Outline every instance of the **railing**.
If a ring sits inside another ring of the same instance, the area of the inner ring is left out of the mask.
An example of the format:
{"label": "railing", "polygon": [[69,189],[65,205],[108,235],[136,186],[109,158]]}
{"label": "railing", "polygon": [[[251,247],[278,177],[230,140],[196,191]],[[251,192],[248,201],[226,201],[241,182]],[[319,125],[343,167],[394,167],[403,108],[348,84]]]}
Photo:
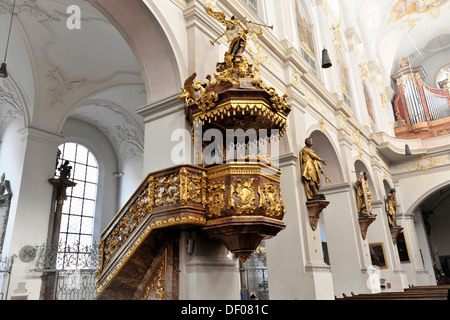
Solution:
{"label": "railing", "polygon": [[[0,290],[0,300],[6,300],[8,295],[9,285],[9,284],[11,277],[11,273],[12,267],[17,256],[15,255],[14,255],[10,257],[0,257],[0,284],[4,284],[1,286],[5,289],[5,293]],[[4,282],[6,279],[7,283],[5,284]]]}
{"label": "railing", "polygon": [[42,273],[44,277],[50,276],[54,279],[54,283],[52,293],[49,299],[56,300],[96,300],[96,272],[99,258],[98,246],[94,244],[92,247],[75,244],[71,246],[65,246],[61,245],[43,245],[37,248],[35,267],[32,271]]}
{"label": "railing", "polygon": [[97,271],[97,277],[98,291],[101,292],[108,282],[126,261],[139,244],[151,231],[155,229],[180,225],[206,225],[205,208],[207,204],[206,193],[206,169],[188,165],[184,165],[149,174],[127,203],[120,211],[102,234],[100,244],[99,267]]}

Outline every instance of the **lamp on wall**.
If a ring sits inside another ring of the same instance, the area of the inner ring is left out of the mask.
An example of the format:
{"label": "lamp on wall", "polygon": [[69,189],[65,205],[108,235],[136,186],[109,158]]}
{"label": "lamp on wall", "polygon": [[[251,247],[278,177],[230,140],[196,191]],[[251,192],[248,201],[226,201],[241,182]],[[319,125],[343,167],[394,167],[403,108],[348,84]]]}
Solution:
{"label": "lamp on wall", "polygon": [[324,68],[324,69],[332,67],[332,63],[328,52],[327,49],[324,48],[322,52],[322,68]]}
{"label": "lamp on wall", "polygon": [[5,52],[5,56],[0,68],[0,77],[5,78],[9,77],[8,76],[6,61],[6,59],[8,51],[9,43],[11,32],[13,19],[16,0],[14,0],[13,5],[10,22],[10,25],[8,35]]}

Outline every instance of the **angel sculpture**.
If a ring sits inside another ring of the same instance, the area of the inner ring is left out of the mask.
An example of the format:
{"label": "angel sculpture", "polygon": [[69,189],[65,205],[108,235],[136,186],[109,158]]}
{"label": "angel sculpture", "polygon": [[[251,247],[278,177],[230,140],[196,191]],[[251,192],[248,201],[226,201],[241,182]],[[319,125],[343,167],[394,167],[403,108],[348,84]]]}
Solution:
{"label": "angel sculpture", "polygon": [[184,99],[186,103],[187,106],[190,106],[194,104],[196,100],[195,93],[194,85],[194,80],[198,74],[194,73],[191,76],[186,79],[184,83],[184,87],[182,89],[182,93],[178,98],[182,100]]}
{"label": "angel sculpture", "polygon": [[210,42],[214,45],[221,38],[226,35],[227,39],[230,45],[226,55],[230,55],[234,57],[240,56],[245,51],[247,44],[248,36],[246,36],[250,33],[259,35],[263,33],[262,31],[262,27],[267,27],[273,30],[273,26],[270,26],[256,23],[249,21],[246,19],[236,19],[234,15],[232,16],[230,20],[227,20],[224,13],[215,11],[211,4],[206,4],[206,12],[212,17],[221,23],[226,27],[226,31],[223,34],[213,41]]}

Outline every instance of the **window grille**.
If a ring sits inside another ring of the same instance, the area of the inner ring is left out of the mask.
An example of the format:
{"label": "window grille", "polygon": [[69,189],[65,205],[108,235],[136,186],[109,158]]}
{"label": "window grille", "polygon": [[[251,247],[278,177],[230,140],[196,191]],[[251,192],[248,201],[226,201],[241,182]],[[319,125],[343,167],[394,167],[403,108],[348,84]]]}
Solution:
{"label": "window grille", "polygon": [[89,248],[92,246],[93,234],[93,228],[95,209],[98,179],[98,163],[91,151],[82,145],[75,143],[66,143],[60,147],[62,162],[69,160],[72,170],[70,179],[77,183],[76,186],[67,190],[67,198],[63,205],[62,211],[58,251],[58,262],[57,269],[78,269],[88,257],[85,248]]}

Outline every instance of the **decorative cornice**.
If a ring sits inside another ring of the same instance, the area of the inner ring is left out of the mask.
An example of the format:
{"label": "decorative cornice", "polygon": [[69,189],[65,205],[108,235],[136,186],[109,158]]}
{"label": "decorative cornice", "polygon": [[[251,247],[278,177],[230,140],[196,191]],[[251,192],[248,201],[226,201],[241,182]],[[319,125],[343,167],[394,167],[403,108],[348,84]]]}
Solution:
{"label": "decorative cornice", "polygon": [[182,101],[178,98],[181,92],[176,94],[159,101],[150,104],[137,109],[136,113],[144,118],[145,123],[153,121],[170,115],[179,112],[184,109],[184,105]]}
{"label": "decorative cornice", "polygon": [[39,129],[31,127],[26,127],[24,128],[19,130],[18,132],[23,135],[22,139],[25,140],[25,139],[29,139],[40,142],[46,143],[51,145],[58,146],[63,141],[64,137],[56,134]]}
{"label": "decorative cornice", "polygon": [[280,168],[285,167],[292,165],[294,165],[294,166],[298,164],[299,158],[295,153],[288,153],[290,154],[281,155],[279,158],[279,164]]}
{"label": "decorative cornice", "polygon": [[344,182],[344,183],[333,185],[327,186],[323,186],[321,190],[324,194],[328,195],[340,193],[345,192],[349,192],[351,189],[351,184],[347,182]]}

